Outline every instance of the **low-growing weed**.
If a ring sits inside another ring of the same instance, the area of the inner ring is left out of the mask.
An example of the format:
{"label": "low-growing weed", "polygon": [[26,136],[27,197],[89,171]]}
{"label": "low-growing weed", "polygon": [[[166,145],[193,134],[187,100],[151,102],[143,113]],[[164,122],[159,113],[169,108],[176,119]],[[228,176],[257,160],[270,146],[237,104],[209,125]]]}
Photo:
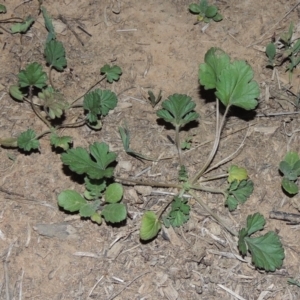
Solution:
{"label": "low-growing weed", "polygon": [[267,66],[272,68],[283,65],[287,60],[288,62],[286,69],[289,73],[290,81],[292,74],[293,70],[297,67],[300,62],[300,55],[299,57],[300,49],[300,39],[294,40],[293,39],[294,25],[291,21],[290,26],[288,31],[281,34],[277,42],[273,42],[269,43],[266,47],[266,53],[268,60]]}
{"label": "low-growing weed", "polygon": [[[73,101],[69,101],[54,85],[52,79],[52,71],[62,72],[67,65],[66,52],[62,43],[57,40],[51,18],[44,7],[40,7],[48,32],[44,49],[44,54],[48,69],[47,74],[38,62],[29,63],[17,76],[19,81],[10,88],[10,94],[16,101],[27,101],[38,118],[44,122],[49,129],[38,134],[31,127],[14,138],[0,139],[1,146],[16,147],[26,152],[40,149],[39,139],[49,134],[51,146],[62,149],[61,162],[84,180],[84,190],[82,194],[69,188],[58,194],[58,205],[67,212],[78,213],[82,218],[89,218],[100,225],[103,219],[109,223],[120,223],[127,219],[127,206],[122,202],[123,194],[123,185],[137,184],[178,189],[175,197],[169,198],[166,204],[157,211],[145,211],[141,219],[140,234],[141,240],[147,241],[156,237],[163,226],[180,227],[190,219],[191,208],[186,193],[196,200],[208,214],[233,235],[239,237],[238,248],[242,255],[251,254],[254,266],[272,272],[283,264],[284,252],[277,233],[269,232],[259,237],[251,237],[254,233],[263,229],[265,222],[263,216],[258,213],[247,217],[247,226],[238,233],[213,212],[201,197],[201,193],[216,193],[224,196],[224,204],[231,212],[247,200],[253,191],[253,182],[250,180],[246,169],[232,164],[225,173],[207,174],[232,160],[244,143],[232,154],[216,163],[213,162],[219,147],[221,134],[224,128],[230,108],[234,106],[247,110],[255,109],[260,92],[258,84],[254,81],[252,68],[243,60],[232,60],[225,52],[218,48],[212,48],[207,51],[204,61],[199,68],[198,78],[203,88],[214,92],[216,103],[216,133],[212,149],[200,168],[195,172],[189,169],[182,151],[191,147],[191,137],[181,140],[180,136],[182,128],[188,124],[198,125],[201,116],[195,111],[196,103],[187,95],[174,93],[161,103],[161,108],[156,113],[157,117],[172,125],[175,129],[174,140],[178,155],[179,168],[177,183],[163,182],[152,182],[120,177],[115,174],[117,154],[109,150],[109,144],[96,142],[90,146],[88,150],[81,147],[72,148],[72,136],[61,136],[61,129],[86,125],[95,130],[102,129],[102,120],[117,104],[117,95],[110,90],[92,89],[105,78],[108,83],[118,80],[122,72],[119,66],[104,65],[99,71],[104,76],[86,93]],[[219,22],[222,18],[215,6],[209,6],[205,0],[201,0],[198,4],[191,4],[190,11],[199,14],[199,18],[206,23],[211,19]],[[125,124],[119,131],[125,152],[141,160],[159,160],[141,154],[130,147],[130,132]],[[295,180],[294,172],[299,176],[294,157],[289,156],[280,169],[289,181]],[[67,124],[63,121],[70,108],[83,110],[79,121]],[[153,108],[161,99],[161,92],[157,97],[149,90],[149,98]],[[226,177],[226,185],[215,187],[207,183]],[[225,108],[224,115],[220,116],[219,105],[220,100]],[[25,21],[27,28],[33,22],[29,19]],[[39,98],[39,103],[33,102],[34,94]],[[75,103],[83,97],[83,104]]]}
{"label": "low-growing weed", "polygon": [[282,182],[281,183],[283,190],[287,192],[288,194],[293,195],[297,194],[299,191],[298,185],[295,183],[300,175],[300,161],[298,153],[290,151],[286,155],[283,161],[280,162],[279,167],[280,172],[283,174]]}
{"label": "low-growing weed", "polygon": [[223,17],[218,11],[218,8],[214,5],[209,5],[207,1],[208,0],[200,0],[198,4],[197,3],[193,3],[189,5],[189,9],[191,13],[196,14],[198,15],[197,20],[198,22],[202,22],[208,23],[212,20],[216,22],[222,21]]}

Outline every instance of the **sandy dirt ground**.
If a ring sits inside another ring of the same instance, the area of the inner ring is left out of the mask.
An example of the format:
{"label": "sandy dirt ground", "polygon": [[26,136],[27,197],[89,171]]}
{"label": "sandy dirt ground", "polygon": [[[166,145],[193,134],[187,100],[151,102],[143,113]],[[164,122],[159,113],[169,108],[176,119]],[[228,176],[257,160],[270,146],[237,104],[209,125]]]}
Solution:
{"label": "sandy dirt ground", "polygon": [[[87,147],[96,141],[109,143],[111,150],[118,153],[117,175],[132,177],[146,169],[139,179],[176,182],[178,167],[176,149],[168,137],[174,138],[174,131],[157,120],[156,112],[160,105],[153,109],[148,100],[147,90],[152,90],[156,95],[161,89],[163,100],[174,93],[187,94],[197,103],[196,110],[200,115],[199,124],[181,132],[182,138],[193,136],[192,150],[184,152],[183,156],[190,173],[199,169],[210,151],[215,132],[215,102],[206,100],[198,83],[198,69],[209,47],[220,47],[234,59],[245,59],[252,67],[261,90],[257,115],[246,115],[240,111],[233,111],[226,123],[216,161],[228,156],[236,150],[248,131],[243,150],[234,158],[233,163],[247,168],[255,189],[249,200],[231,214],[225,206],[223,196],[202,193],[201,197],[210,208],[237,230],[245,225],[247,215],[258,211],[266,217],[267,223],[265,231],[274,230],[279,234],[285,249],[285,259],[282,268],[270,273],[255,269],[248,258],[240,260],[235,238],[218,225],[198,204],[191,201],[192,213],[189,221],[182,228],[171,230],[171,239],[167,241],[161,233],[151,243],[141,243],[137,229],[144,210],[158,210],[166,201],[166,197],[156,191],[176,192],[177,190],[126,186],[124,198],[131,216],[123,226],[99,225],[60,210],[57,204],[57,195],[64,189],[83,191],[83,187],[63,168],[59,154],[52,149],[47,136],[41,140],[40,151],[27,154],[14,149],[0,148],[0,255],[0,299],[41,299],[45,300],[80,299],[131,299],[208,299],[300,299],[299,287],[286,284],[289,278],[300,279],[299,250],[299,225],[268,218],[271,210],[298,213],[300,196],[290,198],[282,192],[278,166],[288,149],[300,152],[298,114],[282,115],[281,112],[295,112],[294,97],[278,89],[278,82],[297,93],[299,82],[296,69],[292,88],[288,83],[284,66],[278,68],[278,80],[272,80],[272,70],[266,68],[267,60],[263,49],[274,37],[287,30],[291,21],[298,27],[300,10],[296,1],[223,0],[214,2],[224,17],[220,23],[211,22],[206,29],[203,23],[195,24],[197,18],[188,11],[189,0],[148,1],[142,0],[66,0],[46,1],[42,3],[55,22],[58,38],[65,45],[68,67],[62,72],[53,72],[54,83],[70,102],[86,92],[100,77],[100,68],[106,64],[117,64],[124,70],[121,79],[113,84],[102,82],[99,88],[110,89],[119,94],[117,107],[104,119],[102,131],[94,131],[87,127],[65,129],[64,134],[74,137],[74,147]],[[8,95],[9,86],[17,82],[16,74],[29,63],[36,61],[45,66],[43,48],[47,34],[42,16],[38,14],[38,1],[4,1],[8,11],[1,19],[12,16],[25,18],[29,13],[37,20],[25,35],[12,35],[0,28],[0,96],[1,102],[0,137],[14,137],[30,127],[38,133],[46,129],[27,103],[16,102]],[[157,157],[173,156],[175,158],[156,162],[138,160],[124,153],[118,130],[125,121],[130,131],[133,149],[148,156]],[[224,172],[229,168],[227,163],[214,172]],[[76,121],[77,111],[73,110],[68,117]],[[269,113],[279,113],[273,117],[258,117]],[[62,22],[60,16],[67,20],[68,26]],[[1,23],[2,27],[9,28],[9,24]],[[68,25],[76,32],[76,37]]]}

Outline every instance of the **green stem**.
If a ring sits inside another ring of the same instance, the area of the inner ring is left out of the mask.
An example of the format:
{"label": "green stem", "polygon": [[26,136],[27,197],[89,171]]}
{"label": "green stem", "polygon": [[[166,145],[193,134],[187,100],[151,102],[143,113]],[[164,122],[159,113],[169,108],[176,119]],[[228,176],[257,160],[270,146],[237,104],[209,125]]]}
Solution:
{"label": "green stem", "polygon": [[47,130],[43,132],[36,137],[36,139],[39,139],[43,137],[43,136],[52,132],[51,130]]}
{"label": "green stem", "polygon": [[224,173],[226,174],[221,174],[209,177],[203,178],[201,178],[200,182],[206,182],[211,181],[216,179],[220,179],[223,178],[228,177],[228,173]]}
{"label": "green stem", "polygon": [[31,85],[29,88],[29,98],[31,106],[36,115],[46,124],[48,128],[51,128],[51,125],[49,121],[40,114],[40,113],[33,102],[32,87]]}
{"label": "green stem", "polygon": [[[24,22],[24,19],[17,17],[13,17],[11,18],[0,20],[0,23],[10,23],[8,22],[20,23]],[[19,22],[15,21],[17,20],[21,21]]]}
{"label": "green stem", "polygon": [[93,85],[82,95],[76,99],[70,104],[70,108],[72,108],[74,104],[75,103],[82,98],[89,92],[97,85],[103,81],[106,77],[105,74],[102,78]]}
{"label": "green stem", "polygon": [[85,119],[74,123],[64,124],[57,126],[56,129],[58,129],[70,127],[72,128],[73,127],[79,127],[84,125],[86,121]]}
{"label": "green stem", "polygon": [[238,236],[238,233],[230,228],[223,220],[208,207],[205,203],[192,192],[189,192],[194,198],[206,211],[208,213],[222,226],[230,233],[234,236]]}
{"label": "green stem", "polygon": [[177,148],[179,159],[179,163],[181,167],[182,165],[182,157],[181,152],[180,141],[179,134],[180,126],[176,125],[175,128],[175,143]]}
{"label": "green stem", "polygon": [[204,165],[201,169],[194,177],[192,180],[192,184],[194,184],[205,172],[211,163],[215,155],[219,145],[221,133],[226,120],[227,115],[229,111],[230,105],[227,106],[220,125],[219,127],[219,101],[217,98],[216,104],[217,102],[216,109],[216,135],[214,144],[211,152],[207,160]]}
{"label": "green stem", "polygon": [[165,183],[161,183],[148,181],[142,181],[131,179],[121,177],[117,176],[114,177],[114,178],[119,181],[123,182],[124,184],[129,183],[137,185],[151,186],[154,187],[162,187],[177,188],[181,189],[182,187],[182,185],[178,184]]}
{"label": "green stem", "polygon": [[225,193],[224,190],[219,189],[212,187],[205,186],[201,185],[191,185],[190,188],[195,190],[199,190],[211,193],[219,194],[223,194],[225,197]]}

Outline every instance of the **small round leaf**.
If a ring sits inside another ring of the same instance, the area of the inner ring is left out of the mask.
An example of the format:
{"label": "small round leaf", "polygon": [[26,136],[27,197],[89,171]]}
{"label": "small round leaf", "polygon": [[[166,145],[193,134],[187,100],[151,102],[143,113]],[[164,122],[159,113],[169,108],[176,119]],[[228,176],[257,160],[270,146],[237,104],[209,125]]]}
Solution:
{"label": "small round leaf", "polygon": [[77,192],[72,190],[65,190],[58,195],[58,202],[59,206],[70,212],[74,212],[79,211],[81,207],[85,205],[87,203],[85,199]]}
{"label": "small round leaf", "polygon": [[111,203],[115,203],[119,202],[122,198],[123,194],[123,188],[121,184],[117,183],[113,183],[108,186],[105,192],[105,198],[106,202]]}
{"label": "small round leaf", "polygon": [[158,233],[161,228],[161,224],[157,217],[155,213],[151,211],[146,211],[148,212],[145,212],[142,218],[141,223],[140,234],[140,238],[143,240],[149,240],[155,237]]}

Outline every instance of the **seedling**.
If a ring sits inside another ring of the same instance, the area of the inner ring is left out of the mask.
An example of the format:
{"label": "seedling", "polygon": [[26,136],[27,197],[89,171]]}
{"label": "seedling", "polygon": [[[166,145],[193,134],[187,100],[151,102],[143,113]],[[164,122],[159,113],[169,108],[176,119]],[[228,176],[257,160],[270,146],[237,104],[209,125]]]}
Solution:
{"label": "seedling", "polygon": [[197,3],[193,3],[189,5],[189,10],[194,14],[198,14],[197,21],[200,22],[204,21],[202,22],[209,23],[211,19],[212,20],[216,22],[222,21],[223,17],[218,11],[218,9],[216,6],[212,5],[208,5],[208,4],[207,0],[200,0],[198,4]]}
{"label": "seedling", "polygon": [[192,137],[187,137],[183,142],[182,141],[180,146],[182,150],[189,150],[191,148],[192,142]]}
{"label": "seedling", "polygon": [[[29,152],[39,148],[39,139],[47,134],[50,134],[50,142],[53,147],[68,150],[73,140],[70,136],[60,136],[58,130],[67,127],[76,127],[86,125],[96,130],[102,129],[102,118],[117,105],[117,98],[116,94],[109,90],[103,90],[97,89],[90,91],[83,95],[84,99],[82,104],[75,104],[82,96],[71,103],[66,99],[62,93],[55,89],[52,79],[51,71],[54,69],[60,72],[67,66],[66,54],[63,44],[57,40],[52,21],[45,8],[41,7],[46,27],[49,32],[46,41],[44,52],[45,59],[49,67],[48,75],[44,71],[42,65],[36,62],[28,64],[25,69],[20,71],[18,75],[18,84],[10,87],[10,93],[12,97],[19,101],[28,101],[36,115],[47,125],[48,130],[37,135],[31,128],[21,134],[13,142],[10,138],[2,140],[1,145],[12,146],[16,145],[21,149]],[[99,70],[104,75],[93,87],[105,79],[110,83],[119,79],[122,72],[120,67],[106,65]],[[86,114],[86,117],[78,122],[71,124],[65,124],[61,121],[69,109],[77,107],[82,108]],[[38,92],[38,97],[40,101],[40,105],[33,104],[33,91]],[[54,118],[57,125],[53,125]],[[47,83],[49,78],[50,85]]]}
{"label": "seedling", "polygon": [[274,43],[269,43],[266,47],[266,54],[268,58],[268,62],[267,67],[275,68],[273,67],[275,67],[275,63],[274,59],[275,61],[276,51],[276,47]]}
{"label": "seedling", "polygon": [[107,144],[103,143],[94,143],[90,148],[90,153],[86,150],[80,147],[74,149],[70,149],[61,155],[62,162],[70,168],[70,170],[80,175],[84,176],[85,186],[84,196],[73,190],[66,190],[60,193],[58,197],[58,204],[65,210],[71,212],[79,212],[81,217],[91,218],[92,221],[101,224],[102,220],[101,215],[107,222],[114,223],[118,223],[126,219],[127,215],[126,206],[121,202],[123,195],[123,188],[121,184],[117,183],[108,184],[113,175],[114,167],[109,166],[115,162],[117,156],[114,152],[110,152]]}
{"label": "seedling", "polygon": [[[63,71],[67,64],[66,54],[62,43],[57,41],[52,21],[45,8],[40,7],[48,32],[44,52],[48,68],[47,74],[43,69],[42,65],[36,62],[29,63],[18,75],[18,83],[10,88],[10,93],[16,100],[29,102],[36,115],[47,125],[48,129],[38,135],[30,128],[14,139],[0,139],[1,144],[7,146],[16,146],[25,151],[37,150],[40,146],[39,139],[46,134],[50,134],[50,142],[53,147],[60,147],[64,151],[61,155],[62,163],[84,180],[84,191],[80,193],[71,189],[64,190],[58,196],[58,205],[66,211],[79,214],[82,218],[88,218],[101,225],[103,217],[107,223],[122,223],[127,217],[127,206],[122,202],[123,188],[121,183],[146,185],[177,189],[176,196],[169,199],[159,211],[145,211],[141,219],[140,238],[146,241],[156,237],[163,224],[167,227],[180,227],[189,220],[191,208],[186,194],[192,197],[220,224],[233,235],[239,237],[238,248],[243,255],[251,253],[254,266],[269,271],[273,271],[281,266],[284,256],[282,245],[276,233],[270,232],[259,237],[250,237],[256,232],[263,229],[266,220],[258,213],[247,217],[247,226],[237,233],[218,216],[209,207],[198,195],[202,192],[223,194],[225,205],[231,211],[246,201],[253,191],[253,184],[244,168],[232,164],[226,172],[207,175],[211,171],[232,160],[236,152],[219,162],[212,164],[219,147],[221,134],[230,108],[236,106],[250,111],[256,107],[259,94],[259,86],[253,79],[253,71],[245,61],[232,61],[224,51],[218,48],[212,48],[205,54],[205,62],[199,66],[199,82],[206,90],[213,89],[216,99],[216,136],[210,153],[199,170],[191,172],[181,153],[182,148],[190,148],[190,139],[180,141],[180,132],[185,125],[197,126],[200,117],[196,110],[196,103],[186,94],[172,94],[162,104],[162,108],[157,111],[157,116],[175,127],[175,144],[178,153],[179,169],[177,183],[139,181],[135,179],[117,177],[115,171],[117,154],[109,150],[109,146],[105,142],[92,144],[88,150],[81,147],[71,148],[72,138],[68,136],[61,136],[59,131],[63,128],[87,125],[96,130],[102,128],[102,120],[117,104],[117,96],[110,90],[92,89],[100,82],[105,79],[110,83],[118,80],[123,70],[118,66],[105,65],[100,70],[103,77],[82,96],[72,102],[65,99],[62,92],[56,89],[52,81],[52,70]],[[192,4],[189,9],[198,15],[205,23],[211,19],[218,21],[222,18],[215,6],[209,6],[205,0],[201,0],[198,4]],[[150,159],[130,149],[130,135],[127,127],[118,127],[124,148],[127,153],[141,159]],[[297,179],[290,175],[294,172],[299,176],[298,168],[299,157],[294,155],[285,159],[290,169],[285,166],[281,170],[290,181]],[[62,117],[67,116],[69,108],[80,108],[84,110],[84,117],[76,123],[65,124]],[[206,183],[222,178],[227,178],[227,183],[217,188]],[[149,91],[150,101],[154,107],[160,100],[160,93],[157,98]],[[220,118],[219,101],[225,106],[225,113]],[[33,94],[37,94],[42,104],[33,103]],[[80,98],[84,98],[82,104],[75,104]],[[27,23],[31,22],[28,18]]]}
{"label": "seedling", "polygon": [[161,89],[157,97],[155,97],[155,96],[151,90],[148,90],[148,93],[149,99],[153,108],[161,101],[162,98],[161,91],[162,93]]}
{"label": "seedling", "polygon": [[274,271],[282,266],[283,260],[285,256],[283,247],[278,236],[275,232],[271,231],[261,236],[257,237],[251,237],[251,235],[263,229],[265,224],[265,219],[260,213],[256,213],[247,217],[247,224],[246,228],[242,228],[239,232],[239,236],[238,247],[242,255],[246,255],[248,251],[251,253],[252,259],[253,264],[258,268],[263,269],[267,271]]}
{"label": "seedling", "polygon": [[300,161],[298,153],[290,151],[286,155],[283,161],[280,162],[279,169],[280,171],[283,175],[282,181],[281,183],[282,187],[288,194],[293,195],[297,194],[299,191],[299,189],[296,183],[295,183],[300,175]]}
{"label": "seedling", "polygon": [[[288,31],[281,34],[279,40],[276,44],[272,42],[267,45],[266,49],[266,53],[268,60],[267,67],[275,68],[273,67],[277,66],[281,66],[284,62],[289,61],[286,69],[289,73],[290,81],[292,74],[293,70],[297,67],[300,62],[300,58],[299,54],[300,50],[300,40],[293,40],[293,36],[294,26],[293,22],[291,22]],[[278,57],[277,61],[274,60]]]}

